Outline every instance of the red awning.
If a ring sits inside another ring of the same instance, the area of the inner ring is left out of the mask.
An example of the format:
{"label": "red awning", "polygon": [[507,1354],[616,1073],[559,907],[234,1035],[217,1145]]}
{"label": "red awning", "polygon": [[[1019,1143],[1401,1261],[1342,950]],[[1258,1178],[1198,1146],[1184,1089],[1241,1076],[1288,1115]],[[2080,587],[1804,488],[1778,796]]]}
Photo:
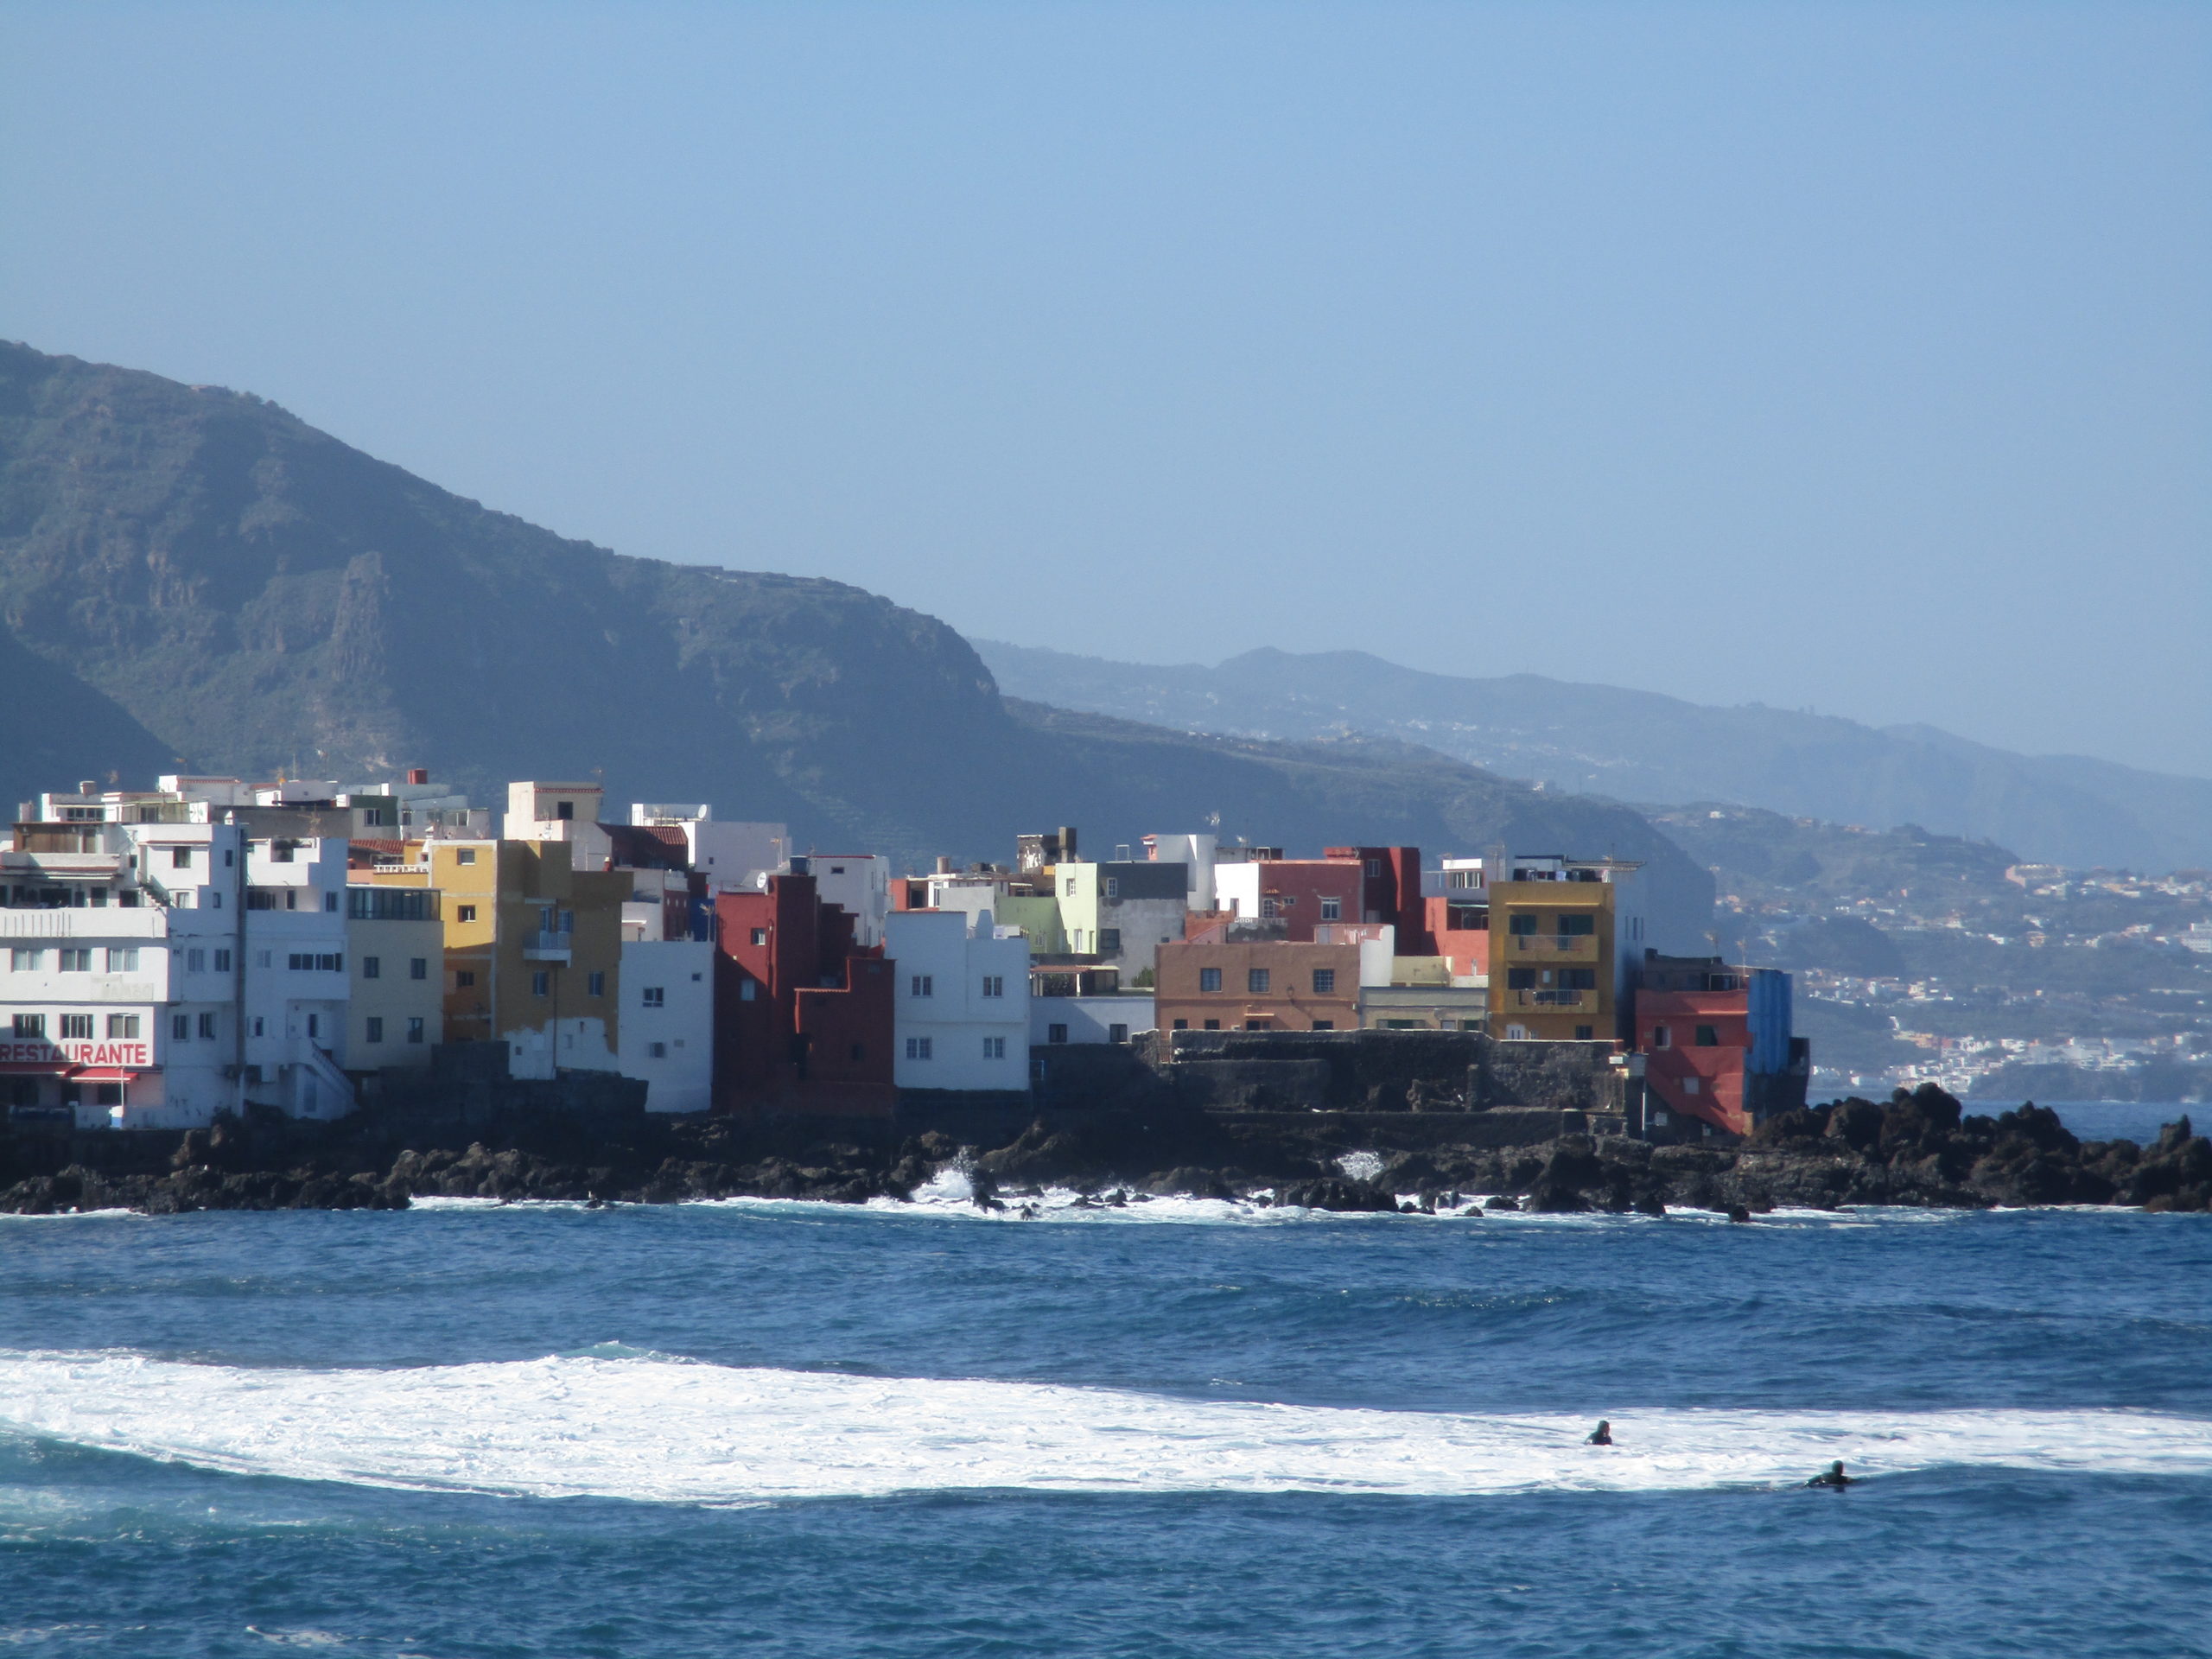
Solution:
{"label": "red awning", "polygon": [[118,1067],[86,1068],[73,1073],[70,1080],[94,1082],[131,1082],[159,1070],[157,1066],[137,1070]]}

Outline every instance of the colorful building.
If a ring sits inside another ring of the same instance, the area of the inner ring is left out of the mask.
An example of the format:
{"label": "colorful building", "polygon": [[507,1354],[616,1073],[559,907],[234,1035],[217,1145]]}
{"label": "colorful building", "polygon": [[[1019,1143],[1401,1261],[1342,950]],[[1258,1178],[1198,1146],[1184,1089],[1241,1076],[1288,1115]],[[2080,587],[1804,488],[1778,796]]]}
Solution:
{"label": "colorful building", "polygon": [[841,908],[823,904],[810,874],[771,875],[761,891],[719,893],[715,897],[715,1110],[756,1114],[797,1113],[888,1116],[897,1102],[893,1057],[895,962],[856,943],[855,918]]}

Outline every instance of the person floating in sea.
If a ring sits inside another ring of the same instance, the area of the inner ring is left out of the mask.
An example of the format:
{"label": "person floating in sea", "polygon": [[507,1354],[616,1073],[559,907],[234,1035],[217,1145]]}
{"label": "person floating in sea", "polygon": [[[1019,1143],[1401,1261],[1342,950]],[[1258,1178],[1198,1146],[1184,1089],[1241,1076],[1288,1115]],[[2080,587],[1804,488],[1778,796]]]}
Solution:
{"label": "person floating in sea", "polygon": [[1586,1445],[1611,1446],[1613,1443],[1608,1420],[1600,1420],[1594,1429],[1586,1439]]}
{"label": "person floating in sea", "polygon": [[1805,1484],[1807,1487],[1841,1489],[1853,1483],[1853,1478],[1845,1473],[1842,1460],[1834,1461],[1829,1469],[1808,1479]]}

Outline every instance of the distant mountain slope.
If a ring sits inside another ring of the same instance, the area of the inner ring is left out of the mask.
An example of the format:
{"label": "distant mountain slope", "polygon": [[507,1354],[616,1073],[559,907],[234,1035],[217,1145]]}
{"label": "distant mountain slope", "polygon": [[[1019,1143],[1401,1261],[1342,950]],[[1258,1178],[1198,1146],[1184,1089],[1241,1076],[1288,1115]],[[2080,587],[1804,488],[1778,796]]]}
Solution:
{"label": "distant mountain slope", "polygon": [[1655,694],[1520,675],[1481,680],[1417,672],[1357,651],[1309,654],[1257,650],[1211,668],[1123,664],[989,641],[974,642],[1008,695],[1188,730],[1295,740],[1351,730],[1418,743],[1505,775],[1629,800],[1674,803],[1712,799],[1879,829],[1910,822],[1939,832],[1992,839],[2034,861],[2160,870],[2212,865],[2212,780],[2152,773],[2080,757],[2023,757],[1919,726],[1880,730],[1850,721],[1755,706],[1713,709]]}
{"label": "distant mountain slope", "polygon": [[943,623],[840,583],[626,558],[480,507],[347,447],[257,397],[0,344],[0,690],[19,687],[9,710],[39,741],[0,746],[0,798],[116,772],[140,784],[181,757],[195,770],[363,779],[419,764],[493,802],[509,778],[602,776],[613,799],[709,799],[722,816],[787,820],[804,842],[899,855],[1007,856],[1017,831],[1075,823],[1093,848],[1219,817],[1222,831],[1311,853],[1333,840],[1407,839],[1475,850],[1502,834],[1518,845],[1647,857],[1672,873],[1679,898],[1666,942],[1691,948],[1709,925],[1711,877],[1631,810],[1532,791],[1440,756],[1389,743],[1236,743],[1006,702],[970,645]]}

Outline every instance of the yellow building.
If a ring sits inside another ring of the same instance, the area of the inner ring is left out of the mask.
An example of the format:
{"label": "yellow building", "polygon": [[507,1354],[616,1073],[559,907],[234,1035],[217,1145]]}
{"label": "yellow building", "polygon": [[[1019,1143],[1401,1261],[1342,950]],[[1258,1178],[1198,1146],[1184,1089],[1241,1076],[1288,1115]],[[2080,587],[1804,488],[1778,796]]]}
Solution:
{"label": "yellow building", "polygon": [[513,1077],[550,1077],[560,1069],[618,1070],[621,908],[633,885],[630,873],[575,869],[573,847],[566,841],[461,840],[440,838],[406,845],[404,864],[360,873],[373,885],[427,887],[436,891],[442,932],[444,1018],[446,1041],[505,1041]]}
{"label": "yellow building", "polygon": [[1579,862],[1555,858],[1514,860],[1507,880],[1488,881],[1490,956],[1488,998],[1491,1034],[1506,1039],[1613,1041],[1617,1036],[1622,884],[1640,868],[1624,861]]}

